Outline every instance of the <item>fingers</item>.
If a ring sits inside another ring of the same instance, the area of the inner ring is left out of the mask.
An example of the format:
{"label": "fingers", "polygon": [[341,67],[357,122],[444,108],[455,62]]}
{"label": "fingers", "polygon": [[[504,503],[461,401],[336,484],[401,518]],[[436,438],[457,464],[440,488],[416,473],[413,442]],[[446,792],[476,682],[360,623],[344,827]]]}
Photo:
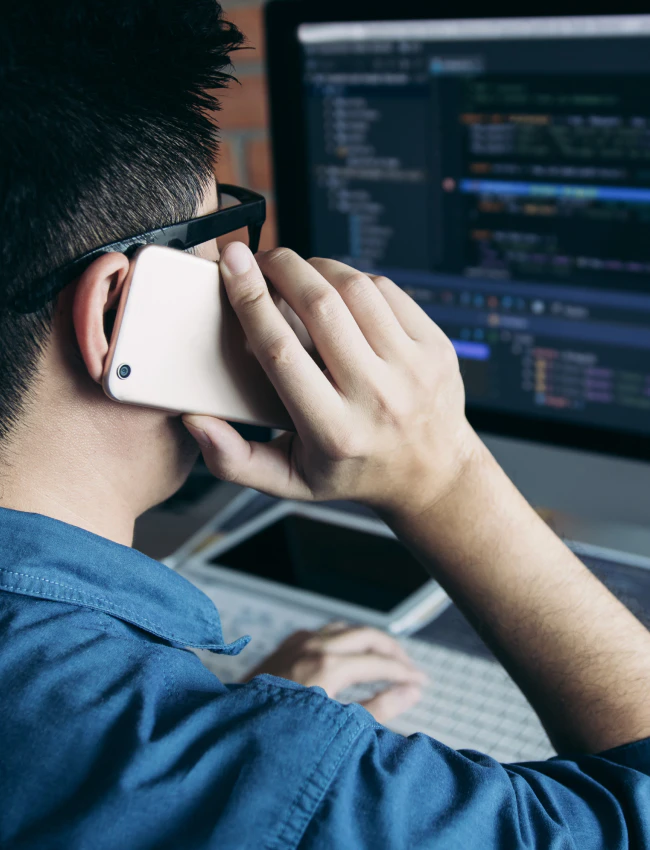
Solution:
{"label": "fingers", "polygon": [[[428,681],[428,677],[416,668],[409,656],[400,644],[388,634],[370,627],[351,628],[341,621],[335,621],[320,629],[315,638],[320,637],[324,650],[330,655],[357,653],[373,653],[376,658],[391,657],[417,675],[415,682],[400,683],[385,689],[368,700],[361,703],[380,723],[385,723],[407,710],[421,699],[421,686]],[[364,666],[363,672],[357,673],[357,661],[354,669],[339,671],[340,675],[356,675],[352,684],[358,684],[364,681],[376,681],[359,677],[372,674],[373,664]],[[400,681],[389,679],[388,668],[382,664],[382,681]],[[313,642],[313,638],[307,641],[306,647]],[[367,659],[371,656],[367,654],[361,657]]]}
{"label": "fingers", "polygon": [[306,351],[274,303],[265,280],[250,251],[243,243],[233,242],[226,247],[221,259],[221,272],[228,298],[240,321],[252,350],[273,383],[295,424],[317,421],[324,416],[337,417],[342,413],[343,401],[326,377]]}
{"label": "fingers", "polygon": [[395,347],[409,338],[382,293],[369,276],[335,260],[313,258],[309,262],[337,291],[347,306],[365,337],[378,356],[386,359],[395,351]]}
{"label": "fingers", "polygon": [[[247,680],[263,672],[289,679],[309,687],[320,686],[333,698],[350,686],[365,683],[384,683],[389,687],[368,701],[375,716],[388,718],[403,710],[416,699],[420,687],[428,681],[428,677],[416,668],[400,647],[390,636],[371,628],[351,628],[338,620],[315,632],[302,630],[291,635],[269,656],[247,675]],[[394,686],[416,687],[416,697],[410,689],[400,693]],[[382,655],[377,645],[387,653]],[[357,647],[362,651],[353,651]]]}
{"label": "fingers", "polygon": [[398,684],[423,685],[427,680],[426,675],[400,660],[370,653],[351,655],[325,654],[320,660],[320,669],[316,680],[312,684],[317,684],[324,688],[329,696],[333,697],[349,686],[358,684],[376,682],[388,682]]}
{"label": "fingers", "polygon": [[342,632],[351,630],[350,624],[342,620],[336,620],[328,623],[318,630],[317,634],[323,636],[333,635]]}
{"label": "fingers", "polygon": [[304,324],[336,386],[346,393],[352,388],[365,387],[368,377],[380,362],[345,303],[334,287],[314,268],[296,254],[286,249],[281,249],[258,256],[260,269]]}
{"label": "fingers", "polygon": [[274,289],[272,295],[274,302],[285,319],[305,349],[319,364],[322,369],[323,365],[315,348],[313,341],[309,335],[304,324],[287,303],[280,296]]}
{"label": "fingers", "polygon": [[341,654],[372,652],[382,655],[396,658],[415,668],[414,664],[399,642],[388,634],[372,627],[336,628],[336,624],[330,624],[330,632],[320,629],[320,634],[325,636],[322,647],[329,652]]}
{"label": "fingers", "polygon": [[226,422],[212,417],[186,414],[183,418],[184,424],[200,445],[208,469],[216,478],[266,492],[283,498],[300,499],[311,499],[312,494],[307,484],[292,471],[291,460],[291,444],[296,435],[286,433],[269,443],[258,443],[245,441],[239,433]]}
{"label": "fingers", "polygon": [[406,711],[418,702],[421,698],[421,689],[415,685],[399,685],[383,691],[361,704],[373,715],[378,722],[384,724]]}
{"label": "fingers", "polygon": [[392,281],[386,277],[370,275],[371,279],[390,307],[405,332],[413,339],[418,341],[431,334],[433,328],[437,327],[426,313],[411,297]]}

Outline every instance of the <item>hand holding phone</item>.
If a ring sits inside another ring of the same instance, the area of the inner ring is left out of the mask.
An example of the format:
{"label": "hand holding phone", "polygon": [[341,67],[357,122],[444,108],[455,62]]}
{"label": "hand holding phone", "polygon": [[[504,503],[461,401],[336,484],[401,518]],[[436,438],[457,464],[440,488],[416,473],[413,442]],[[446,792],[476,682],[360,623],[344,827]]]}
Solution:
{"label": "hand holding phone", "polygon": [[[427,315],[403,290],[386,278],[368,276],[340,262],[323,259],[304,260],[287,248],[253,256],[244,244],[234,242],[226,247],[220,262],[225,288],[252,348],[281,397],[295,424],[295,431],[267,444],[247,443],[223,421],[201,417],[183,417],[203,449],[206,462],[215,475],[284,498],[315,500],[349,499],[363,501],[380,510],[398,507],[415,511],[441,497],[475,453],[478,439],[465,418],[463,384],[453,344]],[[322,360],[325,370],[309,355],[273,300],[270,286],[301,319]]]}

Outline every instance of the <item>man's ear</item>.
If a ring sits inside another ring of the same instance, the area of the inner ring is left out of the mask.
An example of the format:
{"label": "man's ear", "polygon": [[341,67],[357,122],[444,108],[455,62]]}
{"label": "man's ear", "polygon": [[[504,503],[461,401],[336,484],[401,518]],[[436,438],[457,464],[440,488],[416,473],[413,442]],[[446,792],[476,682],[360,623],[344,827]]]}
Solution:
{"label": "man's ear", "polygon": [[73,321],[79,348],[89,374],[96,382],[101,382],[109,344],[105,329],[105,316],[110,311],[116,309],[129,268],[129,259],[123,254],[112,252],[103,255],[93,262],[80,277],[75,290],[73,305]]}

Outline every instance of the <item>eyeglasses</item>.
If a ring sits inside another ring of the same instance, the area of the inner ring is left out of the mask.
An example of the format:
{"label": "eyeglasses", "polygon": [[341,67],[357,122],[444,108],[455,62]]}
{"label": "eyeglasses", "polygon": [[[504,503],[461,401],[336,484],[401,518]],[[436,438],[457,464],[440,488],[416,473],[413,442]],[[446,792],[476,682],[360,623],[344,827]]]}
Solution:
{"label": "eyeglasses", "polygon": [[119,252],[131,256],[136,249],[144,245],[157,245],[182,250],[186,250],[244,227],[248,228],[250,250],[255,254],[258,250],[261,233],[266,217],[266,202],[264,197],[250,190],[227,184],[220,184],[219,193],[238,200],[239,204],[220,209],[213,213],[130,237],[98,247],[49,274],[37,282],[29,293],[18,293],[6,306],[21,314],[33,313],[41,309],[66,286],[77,278],[100,256],[109,252]]}

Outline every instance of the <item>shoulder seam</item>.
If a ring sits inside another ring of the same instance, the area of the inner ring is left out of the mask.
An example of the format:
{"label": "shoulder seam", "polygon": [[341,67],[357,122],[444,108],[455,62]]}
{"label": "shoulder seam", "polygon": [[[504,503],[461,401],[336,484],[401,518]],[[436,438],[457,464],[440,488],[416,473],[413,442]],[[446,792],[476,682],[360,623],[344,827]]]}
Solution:
{"label": "shoulder seam", "polygon": [[[341,720],[325,746],[318,761],[309,775],[304,781],[277,832],[265,845],[265,850],[289,850],[298,846],[310,821],[329,788],[344,757],[362,732],[374,727],[374,723],[365,724],[353,714],[341,710]],[[348,740],[342,743],[340,752],[335,762],[328,770],[328,775],[319,776],[322,771],[322,764],[334,743],[341,734],[346,731],[347,726]],[[299,824],[292,823],[294,813],[300,808],[304,811]]]}

